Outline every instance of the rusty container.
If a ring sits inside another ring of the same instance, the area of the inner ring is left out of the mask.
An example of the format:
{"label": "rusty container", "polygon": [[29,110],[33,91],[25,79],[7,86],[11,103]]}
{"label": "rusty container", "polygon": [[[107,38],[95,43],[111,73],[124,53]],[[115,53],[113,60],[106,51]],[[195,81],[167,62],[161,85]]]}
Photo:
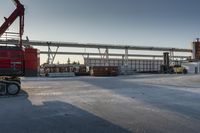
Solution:
{"label": "rusty container", "polygon": [[91,76],[117,76],[119,72],[119,70],[117,66],[94,66],[92,67],[90,72]]}

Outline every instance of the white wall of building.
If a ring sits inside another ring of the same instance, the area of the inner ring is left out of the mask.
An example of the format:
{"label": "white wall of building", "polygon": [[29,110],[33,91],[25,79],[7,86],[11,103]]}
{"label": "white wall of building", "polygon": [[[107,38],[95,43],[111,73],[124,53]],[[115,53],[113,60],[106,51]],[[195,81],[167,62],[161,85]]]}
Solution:
{"label": "white wall of building", "polygon": [[193,74],[200,74],[200,62],[189,62],[187,63],[182,63],[182,67],[183,66],[187,69],[188,73]]}

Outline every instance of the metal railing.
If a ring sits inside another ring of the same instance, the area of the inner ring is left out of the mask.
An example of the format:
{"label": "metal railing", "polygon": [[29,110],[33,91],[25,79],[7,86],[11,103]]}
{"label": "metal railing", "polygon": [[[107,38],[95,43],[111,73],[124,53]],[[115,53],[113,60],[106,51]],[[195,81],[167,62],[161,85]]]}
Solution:
{"label": "metal railing", "polygon": [[[5,32],[0,38],[1,41],[5,41],[6,42],[10,40],[19,40],[20,38],[20,37],[19,33],[13,32]],[[11,44],[7,43],[3,43],[5,44],[0,44],[1,45],[6,45],[7,46]],[[16,45],[18,44],[14,44],[12,45]]]}

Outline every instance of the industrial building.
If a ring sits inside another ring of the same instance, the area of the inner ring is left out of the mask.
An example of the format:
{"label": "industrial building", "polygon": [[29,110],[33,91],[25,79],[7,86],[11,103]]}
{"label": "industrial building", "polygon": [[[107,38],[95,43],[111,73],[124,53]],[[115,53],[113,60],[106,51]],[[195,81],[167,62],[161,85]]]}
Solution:
{"label": "industrial building", "polygon": [[193,47],[192,52],[193,50],[192,55],[193,58],[191,59],[193,60],[183,61],[182,65],[187,68],[188,72],[188,73],[195,74],[199,74],[200,72],[200,51],[199,53],[200,49],[200,41],[198,37],[192,44],[192,49]]}
{"label": "industrial building", "polygon": [[[54,64],[54,61],[57,55],[80,55],[83,57],[84,61],[84,65],[88,67],[99,66],[114,66],[119,67],[120,74],[132,74],[136,72],[142,72],[159,73],[160,71],[160,67],[163,63],[163,54],[132,54],[132,51],[136,50],[137,51],[143,53],[143,51],[150,51],[151,53],[158,52],[168,52],[169,54],[170,62],[172,62],[176,60],[180,61],[184,61],[191,60],[192,56],[192,49],[171,48],[163,47],[156,47],[134,46],[121,45],[99,44],[82,44],[78,43],[58,42],[38,41],[24,40],[22,44],[26,47],[34,46],[32,47],[47,47],[48,51],[40,51],[40,54],[44,54],[48,55],[47,64]],[[64,48],[68,47],[69,48],[81,48],[88,51],[93,51],[89,49],[98,49],[99,53],[89,52],[77,52],[69,51],[71,52],[65,51],[59,51],[62,47]],[[18,43],[17,42],[16,40],[1,40],[0,43],[5,45]],[[119,52],[114,52],[116,53],[110,52],[113,50],[119,50],[124,51],[123,53]],[[54,51],[50,48],[54,48],[53,47],[57,49]],[[104,50],[106,52],[101,52]],[[184,55],[188,55],[189,56],[184,56]],[[179,53],[179,55],[175,54]],[[182,54],[181,56],[180,54],[181,52]]]}
{"label": "industrial building", "polygon": [[134,59],[129,59],[127,63],[126,61],[127,64],[125,64],[124,60],[120,59],[109,59],[107,64],[104,60],[96,58],[85,58],[84,63],[85,61],[85,65],[90,66],[116,66],[120,67],[121,72],[122,74],[125,73],[125,70],[128,70],[130,74],[136,72],[154,72],[158,73],[160,71],[160,67],[163,63],[163,60],[156,60]]}
{"label": "industrial building", "polygon": [[[5,21],[0,28],[0,122],[0,133],[199,133],[200,129],[200,74],[200,39],[193,41],[191,49],[166,47],[139,46],[118,44],[97,44],[45,41],[23,40],[22,37],[24,30],[24,21],[25,9],[23,4],[18,0],[13,0],[14,4],[16,8],[8,18],[5,17]],[[65,64],[54,63],[57,55],[65,55],[82,56],[84,63],[70,63],[70,61]],[[8,29],[17,18],[19,18],[19,33],[6,32]],[[41,64],[40,56],[47,55],[47,62]],[[78,48],[79,51],[72,50],[70,51],[63,48]]]}
{"label": "industrial building", "polygon": [[[40,54],[44,54],[48,55],[47,64],[54,64],[54,61],[57,55],[80,55],[83,57],[84,61],[84,65],[89,67],[96,66],[118,66],[121,73],[133,74],[135,72],[160,72],[160,67],[163,63],[163,54],[146,54],[132,54],[131,50],[144,51],[150,51],[153,53],[153,51],[168,52],[169,54],[170,62],[177,61],[182,62],[183,65],[187,68],[189,73],[199,73],[198,69],[197,71],[198,65],[194,65],[194,64],[198,64],[199,56],[198,49],[200,45],[198,39],[192,43],[192,49],[169,48],[163,47],[156,47],[134,46],[115,45],[95,44],[86,44],[72,43],[64,42],[32,41],[28,41],[24,40],[22,44],[26,47],[34,46],[32,47],[47,47],[49,51],[40,51]],[[60,51],[58,50],[63,47],[75,48],[79,48],[88,49],[87,51],[92,51],[89,49],[98,49],[100,53],[88,52],[77,52],[69,51],[71,52],[65,51]],[[17,43],[17,40],[0,40],[0,43],[4,45],[14,44]],[[124,50],[123,54],[120,52],[116,53],[110,52],[114,49]],[[51,50],[52,46],[56,48],[56,51]],[[176,55],[177,52],[183,54],[181,55]],[[185,54],[183,53],[188,53],[185,55],[192,55],[190,56],[184,56]],[[105,53],[100,51],[105,50]]]}
{"label": "industrial building", "polygon": [[[2,75],[13,75],[9,72],[14,72],[16,76],[39,76],[43,72],[48,72],[43,75],[50,75],[53,73],[57,73],[58,76],[60,72],[65,75],[72,75],[66,73],[77,72],[77,70],[83,71],[84,70],[86,71],[82,73],[87,73],[95,67],[99,69],[104,69],[106,73],[107,69],[112,70],[118,70],[118,74],[150,73],[161,73],[164,69],[164,73],[168,73],[170,71],[179,70],[180,73],[182,68],[183,70],[182,64],[186,68],[189,73],[199,73],[199,65],[198,61],[200,60],[200,41],[198,38],[192,45],[192,49],[175,48],[165,47],[134,46],[134,45],[97,44],[85,43],[60,42],[44,41],[23,40],[22,37],[24,29],[24,13],[25,9],[23,5],[17,0],[15,0],[14,3],[16,5],[16,9],[10,16],[3,24],[0,29],[1,40],[0,38],[2,60],[5,64],[1,63],[3,68],[2,69]],[[70,66],[71,64],[56,65],[54,61],[57,55],[82,55],[84,62],[84,67],[77,68],[77,66]],[[6,31],[10,26],[18,17],[20,18],[19,25],[19,33],[7,32]],[[40,54],[45,54],[49,56],[45,65],[40,66]],[[62,48],[77,48],[82,49],[86,52],[65,51],[58,51]],[[8,55],[9,57],[14,59],[12,53],[17,47],[19,56],[16,56],[15,61],[12,61],[12,59],[4,59],[4,55]],[[47,47],[47,51],[43,50],[39,51],[40,47]],[[151,54],[140,54],[144,51],[150,51]],[[166,57],[162,55],[166,52],[170,54]],[[121,52],[114,52],[111,50],[121,50]],[[97,49],[98,53],[91,50],[92,49]],[[155,52],[160,52],[160,54],[152,54]],[[137,54],[136,54],[132,51],[137,51]],[[113,67],[113,69],[109,69],[109,67]],[[9,62],[11,62],[11,66],[10,67]],[[8,51],[10,54],[5,53]],[[3,50],[7,48],[9,50]],[[87,68],[91,69],[89,70],[85,68]]]}

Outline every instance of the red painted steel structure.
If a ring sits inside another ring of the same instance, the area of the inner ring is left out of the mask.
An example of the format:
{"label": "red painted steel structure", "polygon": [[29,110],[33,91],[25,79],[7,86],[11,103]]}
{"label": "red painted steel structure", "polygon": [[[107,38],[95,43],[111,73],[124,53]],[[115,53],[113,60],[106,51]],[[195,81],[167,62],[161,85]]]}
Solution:
{"label": "red painted steel structure", "polygon": [[4,95],[8,94],[11,95],[15,95],[19,93],[21,86],[20,78],[17,77],[25,76],[27,72],[31,73],[28,75],[33,76],[37,76],[38,71],[38,64],[39,66],[38,57],[38,52],[36,49],[30,48],[25,48],[25,50],[22,46],[22,37],[24,30],[24,13],[25,9],[23,5],[18,1],[20,0],[13,0],[13,1],[16,6],[16,8],[12,14],[7,18],[5,18],[5,21],[0,28],[0,38],[5,33],[8,28],[12,25],[15,20],[19,17],[19,44],[13,44],[16,46],[0,46],[0,95]]}
{"label": "red painted steel structure", "polygon": [[15,4],[16,8],[11,15],[7,18],[5,16],[5,21],[0,28],[0,37],[5,33],[8,28],[12,25],[15,20],[19,17],[19,44],[14,47],[2,46],[0,48],[0,75],[3,76],[23,76],[24,74],[24,51],[22,47],[22,37],[24,30],[24,13],[25,9],[23,5],[17,0],[13,0],[14,4]]}
{"label": "red painted steel structure", "polygon": [[39,70],[40,59],[40,55],[39,50],[31,48],[26,48],[25,51],[24,55],[25,69],[25,76],[30,77],[34,76],[38,76]]}
{"label": "red painted steel structure", "polygon": [[0,76],[23,76],[24,74],[24,52],[21,48],[17,47],[0,47]]}
{"label": "red painted steel structure", "polygon": [[39,63],[38,52],[38,50],[33,48],[25,48],[25,50],[22,46],[22,37],[24,30],[24,15],[25,9],[23,5],[18,1],[20,0],[13,0],[13,1],[16,6],[16,8],[11,15],[7,18],[5,18],[5,21],[0,28],[0,38],[17,18],[19,18],[19,44],[13,47],[1,46],[0,49],[0,76],[21,76],[28,75],[37,76]]}
{"label": "red painted steel structure", "polygon": [[19,43],[21,48],[22,46],[22,36],[24,32],[24,15],[25,9],[23,5],[17,0],[13,0],[14,4],[16,5],[16,9],[13,12],[8,18],[4,17],[5,19],[5,21],[0,28],[0,38],[12,24],[19,16],[19,36],[20,38]]}

